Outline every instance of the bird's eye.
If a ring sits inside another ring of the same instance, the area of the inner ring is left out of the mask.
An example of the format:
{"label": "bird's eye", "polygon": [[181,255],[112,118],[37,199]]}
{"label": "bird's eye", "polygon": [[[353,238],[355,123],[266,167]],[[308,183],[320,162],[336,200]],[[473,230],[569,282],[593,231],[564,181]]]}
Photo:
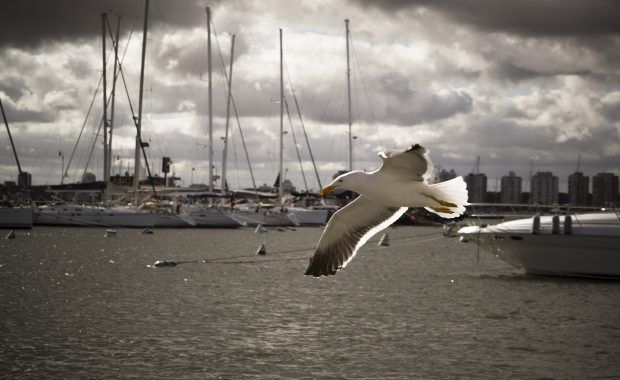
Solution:
{"label": "bird's eye", "polygon": [[340,181],[339,179],[339,182],[343,182],[342,178]]}

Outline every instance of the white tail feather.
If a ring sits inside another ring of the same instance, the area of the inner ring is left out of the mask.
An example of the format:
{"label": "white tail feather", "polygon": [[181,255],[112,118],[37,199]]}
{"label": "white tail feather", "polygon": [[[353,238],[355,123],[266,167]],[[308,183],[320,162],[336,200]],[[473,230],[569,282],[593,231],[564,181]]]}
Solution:
{"label": "white tail feather", "polygon": [[467,185],[461,176],[451,179],[451,180],[430,185],[434,197],[442,201],[449,202],[457,205],[457,207],[449,207],[450,211],[449,213],[445,212],[437,211],[430,207],[425,207],[425,209],[438,215],[444,218],[454,218],[462,215],[465,211],[465,206],[468,205],[468,196]]}

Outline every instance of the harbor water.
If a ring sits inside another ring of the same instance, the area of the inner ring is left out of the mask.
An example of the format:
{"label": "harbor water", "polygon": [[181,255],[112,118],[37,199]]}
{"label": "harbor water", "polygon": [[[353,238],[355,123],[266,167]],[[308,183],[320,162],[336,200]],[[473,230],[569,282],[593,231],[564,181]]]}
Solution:
{"label": "harbor water", "polygon": [[[0,376],[4,378],[201,378],[349,379],[556,378],[620,378],[620,282],[526,276],[487,252],[477,253],[476,246],[442,236],[440,227],[399,227],[389,229],[390,247],[377,247],[378,236],[365,246],[347,268],[332,277],[316,279],[303,275],[322,228],[272,229],[258,236],[252,229],[227,230],[209,229],[158,229],[150,236],[137,229],[119,229],[116,237],[106,237],[103,228],[38,228],[17,232],[16,239],[0,241]],[[176,261],[175,267],[153,268],[157,260]],[[267,255],[254,255],[260,243],[265,243]]]}

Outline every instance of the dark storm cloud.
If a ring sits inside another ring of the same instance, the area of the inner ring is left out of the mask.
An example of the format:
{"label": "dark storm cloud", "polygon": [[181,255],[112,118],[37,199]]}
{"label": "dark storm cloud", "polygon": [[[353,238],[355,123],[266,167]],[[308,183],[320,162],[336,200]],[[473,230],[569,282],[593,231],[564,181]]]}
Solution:
{"label": "dark storm cloud", "polygon": [[522,67],[515,63],[505,60],[495,62],[491,70],[491,73],[500,79],[507,79],[513,81],[518,81],[532,79],[538,77],[552,77],[558,75],[568,75],[585,76],[592,73],[588,70],[576,70],[572,71],[559,69],[551,69],[547,71],[541,70],[535,70],[530,68]]}
{"label": "dark storm cloud", "polygon": [[[29,0],[5,1],[0,14],[0,46],[6,46],[33,47],[50,41],[63,40],[73,41],[80,38],[89,38],[101,34],[100,13],[111,11],[122,14],[122,26],[125,31],[135,24],[138,31],[142,26],[144,1],[134,0],[53,0],[49,1]],[[182,26],[206,24],[206,17],[204,7],[204,1],[194,0],[179,1],[169,0],[152,0],[150,4],[150,24],[164,23],[170,26]],[[209,1],[212,7],[218,2]]]}
{"label": "dark storm cloud", "polygon": [[349,0],[365,7],[376,7],[388,12],[397,12],[420,7],[436,10],[454,21],[470,25],[479,29],[500,32],[505,32],[528,36],[534,35],[557,36],[583,36],[616,34],[620,33],[620,3],[612,0],[591,1],[587,0],[547,0],[543,1],[531,0],[500,1],[494,0],[464,0],[458,1],[440,0],[436,1],[426,0],[385,0],[381,1],[367,0]]}

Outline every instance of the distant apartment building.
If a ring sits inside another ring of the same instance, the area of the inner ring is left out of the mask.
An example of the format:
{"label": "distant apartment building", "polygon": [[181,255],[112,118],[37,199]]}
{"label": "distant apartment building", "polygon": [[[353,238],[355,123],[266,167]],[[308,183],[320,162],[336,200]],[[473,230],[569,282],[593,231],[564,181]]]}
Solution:
{"label": "distant apartment building", "polygon": [[454,169],[450,169],[449,171],[445,169],[441,168],[437,173],[435,177],[435,183],[440,182],[448,181],[449,180],[457,177],[457,175]]}
{"label": "distant apartment building", "polygon": [[588,205],[589,181],[589,176],[584,176],[582,172],[575,172],[568,177],[568,191],[569,203],[572,205]]}
{"label": "distant apartment building", "polygon": [[558,202],[558,189],[559,181],[557,176],[555,176],[550,172],[538,172],[532,176],[531,183],[531,189],[530,202],[537,204],[554,204]]}
{"label": "distant apartment building", "polygon": [[508,176],[501,177],[501,193],[500,198],[502,203],[521,203],[522,180],[520,176],[516,176],[514,172],[510,171]]}
{"label": "distant apartment building", "polygon": [[603,206],[610,203],[616,203],[618,199],[619,185],[619,181],[618,176],[612,173],[597,173],[593,178],[593,183],[592,204],[598,206]]}
{"label": "distant apartment building", "polygon": [[468,201],[471,203],[478,203],[486,201],[487,185],[487,178],[485,174],[479,173],[469,173],[464,179],[467,185],[468,193]]}

